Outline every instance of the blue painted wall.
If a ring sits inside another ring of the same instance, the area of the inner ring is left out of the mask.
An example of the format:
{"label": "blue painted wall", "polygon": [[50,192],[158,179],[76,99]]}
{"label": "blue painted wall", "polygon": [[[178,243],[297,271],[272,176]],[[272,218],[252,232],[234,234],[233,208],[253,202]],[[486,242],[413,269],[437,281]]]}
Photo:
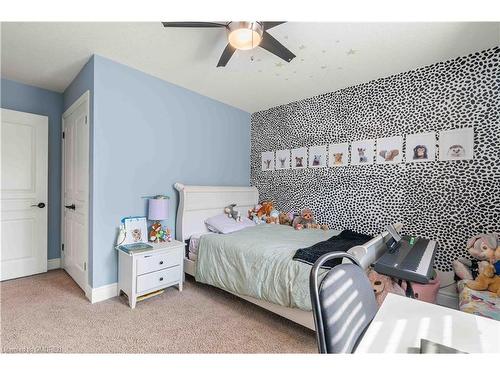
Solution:
{"label": "blue painted wall", "polygon": [[48,157],[48,203],[47,207],[48,213],[48,259],[60,258],[61,212],[61,204],[60,200],[61,188],[61,117],[63,110],[63,95],[59,93],[5,79],[1,79],[1,100],[0,104],[2,108],[48,116],[48,142],[49,146]]}
{"label": "blue painted wall", "polygon": [[94,288],[117,281],[117,255],[114,247],[119,220],[127,215],[146,215],[146,205],[141,196],[163,193],[171,197],[168,225],[175,234],[175,217],[177,198],[173,188],[175,182],[204,185],[248,185],[250,176],[250,114],[102,57],[94,56],[93,171],[93,270],[91,283]]}

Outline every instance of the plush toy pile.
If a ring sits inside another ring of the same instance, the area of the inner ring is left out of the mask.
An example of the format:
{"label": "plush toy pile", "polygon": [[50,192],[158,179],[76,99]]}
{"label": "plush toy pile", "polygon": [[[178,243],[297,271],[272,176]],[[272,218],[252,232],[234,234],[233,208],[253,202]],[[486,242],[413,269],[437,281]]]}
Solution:
{"label": "plush toy pile", "polygon": [[484,271],[484,269],[488,264],[492,264],[495,268],[495,273],[500,275],[500,239],[498,233],[493,233],[489,234],[481,234],[473,237],[467,241],[467,251],[473,259],[462,258],[455,260],[452,264],[457,279],[471,280],[475,279],[480,274]]}
{"label": "plush toy pile", "polygon": [[248,211],[248,218],[255,222],[257,224],[278,224],[291,226],[298,230],[305,229],[319,229],[328,230],[328,226],[318,224],[314,218],[313,212],[309,209],[303,209],[298,216],[293,211],[287,212],[280,212],[273,207],[273,203],[270,201],[263,201],[252,209]]}
{"label": "plush toy pile", "polygon": [[472,259],[463,258],[455,260],[452,264],[457,279],[467,280],[465,282],[468,287],[474,290],[488,290],[500,296],[500,238],[498,233],[492,233],[490,234],[483,234],[477,235],[468,240],[467,245],[467,249]]}

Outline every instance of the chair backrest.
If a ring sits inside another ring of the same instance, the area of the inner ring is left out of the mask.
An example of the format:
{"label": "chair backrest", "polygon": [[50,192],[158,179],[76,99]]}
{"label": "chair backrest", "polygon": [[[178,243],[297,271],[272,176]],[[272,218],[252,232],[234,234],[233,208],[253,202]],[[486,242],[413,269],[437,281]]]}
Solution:
{"label": "chair backrest", "polygon": [[[350,254],[342,252],[326,254],[319,258],[313,266],[310,276],[310,291],[319,351],[321,353],[351,353],[354,349],[377,312],[377,305],[375,297],[370,281],[356,258]],[[352,263],[338,265],[319,276],[321,266],[329,260],[344,257],[350,259]]]}

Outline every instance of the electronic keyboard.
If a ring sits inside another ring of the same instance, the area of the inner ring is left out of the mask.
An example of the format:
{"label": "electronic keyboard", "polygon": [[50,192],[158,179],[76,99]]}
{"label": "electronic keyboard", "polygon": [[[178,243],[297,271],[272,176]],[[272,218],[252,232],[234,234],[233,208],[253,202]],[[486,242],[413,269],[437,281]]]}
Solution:
{"label": "electronic keyboard", "polygon": [[396,249],[388,251],[377,260],[374,264],[374,268],[376,272],[404,280],[425,284],[429,283],[433,276],[433,266],[437,245],[436,241],[418,238],[410,244],[410,237],[404,236],[399,243],[399,245]]}

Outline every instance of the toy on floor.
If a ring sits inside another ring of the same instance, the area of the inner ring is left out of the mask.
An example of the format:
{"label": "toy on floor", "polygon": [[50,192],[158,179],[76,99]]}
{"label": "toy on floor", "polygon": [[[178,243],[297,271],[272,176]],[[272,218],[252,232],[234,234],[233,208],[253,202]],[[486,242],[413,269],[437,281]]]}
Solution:
{"label": "toy on floor", "polygon": [[372,288],[375,294],[376,300],[379,307],[380,307],[388,293],[392,293],[401,295],[405,295],[405,292],[402,287],[397,284],[391,277],[380,274],[375,271],[372,268],[367,274],[371,284],[372,284]]}
{"label": "toy on floor", "polygon": [[467,241],[467,250],[473,259],[461,258],[451,262],[457,279],[473,280],[483,271],[488,262],[495,264],[496,272],[498,275],[500,272],[500,241],[498,233],[493,233],[489,234],[481,234],[473,237]]}
{"label": "toy on floor", "polygon": [[224,213],[230,218],[233,218],[235,221],[240,222],[242,221],[240,211],[235,209],[236,205],[237,204],[232,204],[228,206],[227,205],[224,209]]}
{"label": "toy on floor", "polygon": [[299,216],[294,219],[292,225],[296,230],[307,229],[319,229],[328,230],[328,225],[321,225],[317,223],[314,217],[312,210],[306,208],[301,211]]}
{"label": "toy on floor", "polygon": [[483,272],[479,274],[475,280],[468,280],[464,283],[471,289],[480,291],[487,290],[493,293],[497,294],[498,297],[500,297],[500,276],[495,275],[495,267],[491,264],[487,264],[483,270]]}

